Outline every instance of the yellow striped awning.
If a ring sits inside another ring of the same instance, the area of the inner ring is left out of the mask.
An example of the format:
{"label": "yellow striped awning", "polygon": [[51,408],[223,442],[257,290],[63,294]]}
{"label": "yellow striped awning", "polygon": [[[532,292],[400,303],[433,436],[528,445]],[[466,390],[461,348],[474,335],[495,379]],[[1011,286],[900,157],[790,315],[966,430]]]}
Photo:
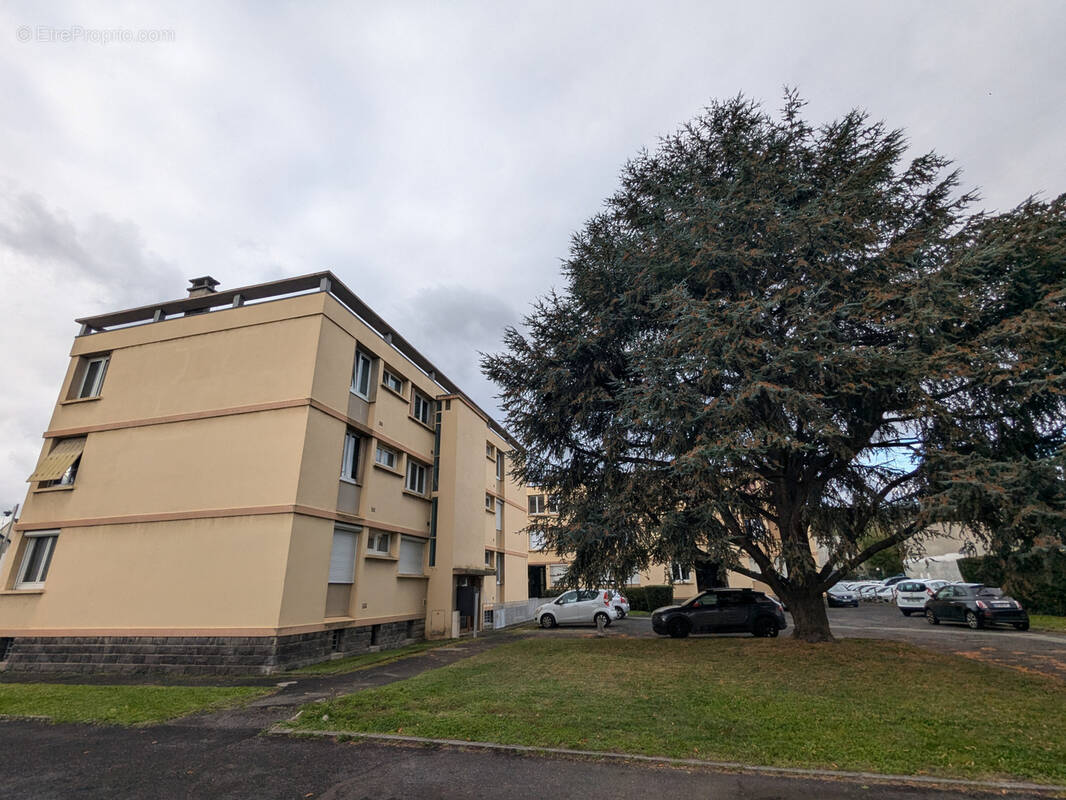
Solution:
{"label": "yellow striped awning", "polygon": [[81,456],[85,443],[85,438],[60,440],[42,460],[35,471],[28,478],[28,482],[59,480],[76,460]]}

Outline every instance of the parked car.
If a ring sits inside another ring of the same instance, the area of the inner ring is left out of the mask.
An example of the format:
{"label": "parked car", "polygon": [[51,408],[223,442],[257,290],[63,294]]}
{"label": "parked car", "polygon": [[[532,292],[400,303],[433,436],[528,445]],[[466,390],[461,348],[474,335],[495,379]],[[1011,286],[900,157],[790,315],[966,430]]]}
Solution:
{"label": "parked car", "polygon": [[858,607],[859,603],[858,594],[849,588],[847,584],[838,583],[828,589],[826,593],[826,599],[828,607],[845,607],[847,606]]}
{"label": "parked car", "polygon": [[982,584],[958,583],[944,586],[925,602],[924,610],[927,621],[935,625],[943,621],[964,623],[973,629],[995,624],[1010,624],[1020,631],[1028,630],[1030,625],[1028,614],[1018,601],[1003,594],[1001,589],[986,586]]}
{"label": "parked car", "polygon": [[597,624],[601,618],[605,627],[619,617],[612,601],[612,594],[610,590],[597,589],[593,590],[570,590],[561,595],[553,601],[537,607],[533,618],[542,628],[553,628],[558,625],[579,624]]}
{"label": "parked car", "polygon": [[892,585],[884,585],[875,589],[873,599],[877,601],[889,603],[893,602],[895,600],[897,583]]}
{"label": "parked car", "polygon": [[787,622],[780,604],[768,598],[764,593],[746,589],[727,589],[721,588],[703,592],[682,605],[661,607],[652,613],[652,627],[656,633],[682,639],[692,633],[725,633],[748,632],[760,637],[776,637],[781,630],[787,629]]}
{"label": "parked car", "polygon": [[898,574],[887,578],[880,582],[886,586],[892,586],[900,582],[909,579],[905,574]]}
{"label": "parked car", "polygon": [[[925,604],[944,583],[920,580],[907,580],[896,584],[896,605],[904,616],[909,616],[914,613],[924,613]],[[939,583],[935,587],[930,584]]]}
{"label": "parked car", "polygon": [[863,583],[858,590],[859,598],[862,600],[871,600],[875,599],[877,591],[882,588],[882,584],[878,583]]}
{"label": "parked car", "polygon": [[630,613],[630,604],[627,598],[622,593],[617,590],[609,590],[612,594],[612,603],[618,614],[619,619],[625,618]]}

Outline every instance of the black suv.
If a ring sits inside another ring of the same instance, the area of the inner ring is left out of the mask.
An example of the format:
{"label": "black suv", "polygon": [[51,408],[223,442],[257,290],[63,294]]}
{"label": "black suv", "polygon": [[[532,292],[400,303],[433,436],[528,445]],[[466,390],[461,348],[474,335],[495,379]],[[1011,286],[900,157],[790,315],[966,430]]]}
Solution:
{"label": "black suv", "polygon": [[756,636],[774,637],[788,626],[781,605],[764,594],[748,589],[714,589],[700,594],[680,606],[670,606],[657,609],[652,613],[652,627],[656,633],[682,639],[692,633],[728,633],[749,632]]}

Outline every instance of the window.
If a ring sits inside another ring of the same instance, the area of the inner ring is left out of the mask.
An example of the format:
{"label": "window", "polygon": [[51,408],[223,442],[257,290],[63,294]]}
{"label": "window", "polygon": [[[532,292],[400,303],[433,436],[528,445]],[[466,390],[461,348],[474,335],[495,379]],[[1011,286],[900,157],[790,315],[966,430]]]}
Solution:
{"label": "window", "polygon": [[486,442],[486,457],[490,460],[495,461],[496,455],[496,449],[494,445],[490,442]]}
{"label": "window", "polygon": [[364,399],[369,400],[369,393],[371,376],[372,362],[371,357],[357,349],[353,369],[351,391]]}
{"label": "window", "polygon": [[330,558],[328,583],[349,584],[354,583],[354,578],[357,537],[357,533],[352,530],[338,528],[334,529]]}
{"label": "window", "polygon": [[551,565],[549,568],[549,576],[551,585],[556,585],[560,583],[565,579],[568,568],[564,563],[560,565]]}
{"label": "window", "polygon": [[378,531],[376,532],[371,532],[368,538],[367,550],[370,553],[382,555],[389,555],[391,551],[391,534],[387,532]]}
{"label": "window", "polygon": [[674,582],[689,582],[691,579],[691,575],[690,568],[674,562],[672,565],[671,570],[671,577]]}
{"label": "window", "polygon": [[424,541],[419,539],[402,536],[400,542],[398,573],[400,574],[417,575],[423,574],[423,565]]}
{"label": "window", "polygon": [[496,560],[496,583],[498,586],[503,584],[504,580],[504,558],[502,553],[498,553]]}
{"label": "window", "polygon": [[78,399],[95,397],[99,396],[109,359],[109,355],[89,357],[84,359],[84,368],[76,395]]}
{"label": "window", "polygon": [[418,391],[413,391],[413,416],[425,425],[430,425],[430,420],[432,413],[432,401]]}
{"label": "window", "polygon": [[58,531],[41,531],[24,533],[25,548],[24,554],[15,585],[15,589],[34,589],[43,587],[58,536]]}
{"label": "window", "polygon": [[504,453],[501,451],[497,451],[496,458],[496,477],[497,481],[502,481],[504,478]]}
{"label": "window", "polygon": [[545,549],[546,545],[545,534],[542,532],[529,532],[529,549],[532,551],[540,551]]}
{"label": "window", "polygon": [[396,375],[387,369],[382,369],[382,382],[386,387],[399,394],[403,394],[403,387],[404,381]]}
{"label": "window", "polygon": [[493,567],[494,552],[490,550],[485,550],[485,563],[486,567]]}
{"label": "window", "polygon": [[341,477],[346,480],[354,481],[358,481],[358,472],[361,444],[361,438],[352,431],[348,431],[345,436],[342,461]]}
{"label": "window", "polygon": [[493,512],[495,507],[495,499],[493,495],[486,493],[485,498],[485,510],[489,512]]}
{"label": "window", "polygon": [[502,501],[496,498],[495,503],[495,517],[496,529],[498,532],[503,530],[503,509],[504,505]]}
{"label": "window", "polygon": [[375,459],[377,463],[395,471],[398,459],[396,451],[384,446],[379,443],[376,448]]}
{"label": "window", "polygon": [[547,498],[546,509],[547,513],[558,513],[558,499],[557,495],[548,495]]}
{"label": "window", "polygon": [[85,438],[57,440],[48,455],[44,457],[36,469],[27,480],[33,482],[38,482],[40,488],[52,486],[60,486],[73,485],[76,477],[86,440]]}
{"label": "window", "polygon": [[426,477],[426,467],[408,457],[405,487],[408,491],[421,495],[425,495]]}
{"label": "window", "polygon": [[528,496],[528,513],[532,515],[545,513],[545,496],[542,494]]}

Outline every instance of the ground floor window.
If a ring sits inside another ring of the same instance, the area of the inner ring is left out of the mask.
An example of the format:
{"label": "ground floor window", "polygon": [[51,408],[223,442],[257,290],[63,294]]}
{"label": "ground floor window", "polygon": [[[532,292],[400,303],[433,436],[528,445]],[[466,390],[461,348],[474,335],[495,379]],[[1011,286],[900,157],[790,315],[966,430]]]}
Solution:
{"label": "ground floor window", "polygon": [[58,531],[42,531],[24,533],[25,546],[23,557],[15,586],[16,589],[27,589],[42,588],[44,584],[58,537]]}
{"label": "ground floor window", "polygon": [[676,563],[672,563],[671,577],[674,582],[687,582],[691,581],[691,571],[689,567]]}

